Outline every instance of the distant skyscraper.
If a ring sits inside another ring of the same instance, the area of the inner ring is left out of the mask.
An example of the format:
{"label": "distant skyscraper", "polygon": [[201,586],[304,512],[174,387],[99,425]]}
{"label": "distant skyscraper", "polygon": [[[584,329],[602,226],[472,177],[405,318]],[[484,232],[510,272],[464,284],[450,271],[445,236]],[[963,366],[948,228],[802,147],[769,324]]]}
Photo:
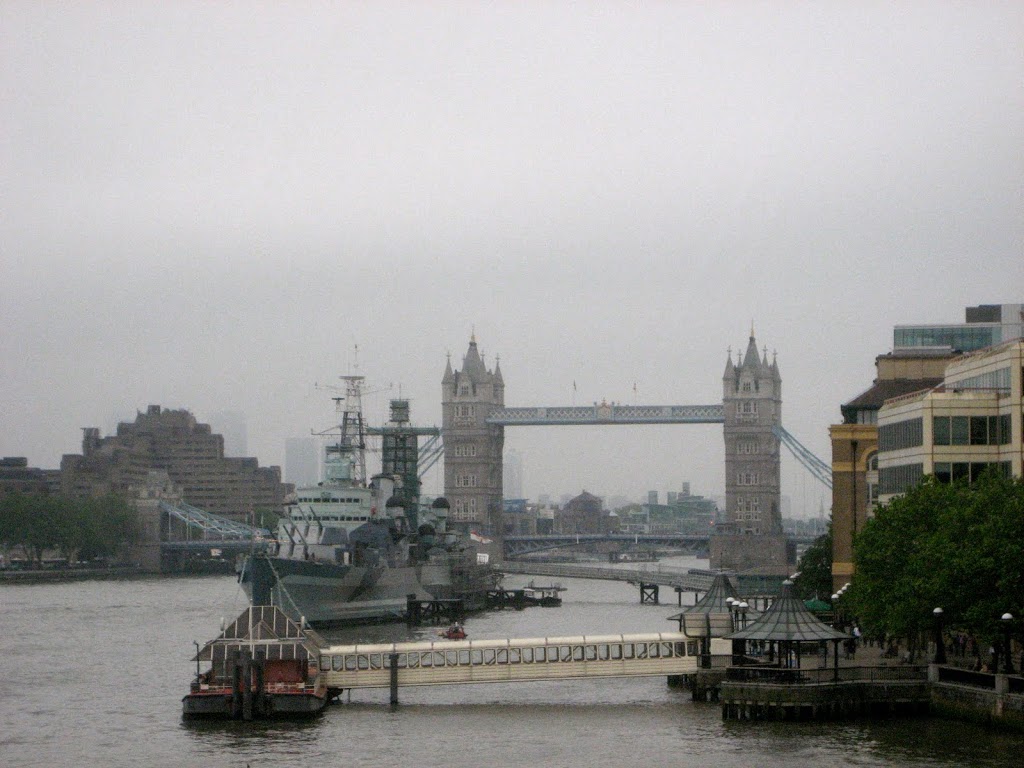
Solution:
{"label": "distant skyscraper", "polygon": [[319,439],[314,437],[301,437],[285,439],[285,481],[293,484],[297,487],[316,485],[320,479],[320,465],[321,443]]}
{"label": "distant skyscraper", "polygon": [[523,467],[522,456],[518,451],[510,450],[504,453],[503,472],[503,488],[505,497],[511,499],[523,499]]}
{"label": "distant skyscraper", "polygon": [[225,410],[210,415],[209,423],[214,433],[222,434],[224,441],[224,456],[239,457],[248,457],[247,438],[247,427],[245,414],[237,410]]}

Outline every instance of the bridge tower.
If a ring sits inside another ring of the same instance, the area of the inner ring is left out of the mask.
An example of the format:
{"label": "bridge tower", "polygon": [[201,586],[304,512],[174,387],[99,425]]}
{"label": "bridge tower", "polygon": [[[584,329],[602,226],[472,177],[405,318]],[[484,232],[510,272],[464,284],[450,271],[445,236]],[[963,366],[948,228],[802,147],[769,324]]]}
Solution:
{"label": "bridge tower", "polygon": [[767,575],[789,575],[795,565],[795,550],[787,545],[782,526],[780,503],[780,441],[772,432],[773,427],[781,424],[782,384],[777,362],[768,360],[767,349],[759,356],[754,333],[752,327],[748,346],[741,360],[734,364],[730,353],[723,377],[726,507],[724,524],[719,524],[711,541],[711,568],[761,573]]}
{"label": "bridge tower", "polygon": [[492,371],[487,369],[478,350],[474,332],[460,370],[452,370],[450,356],[442,380],[442,425],[444,444],[444,488],[451,507],[449,520],[452,524],[499,538],[502,532],[502,507],[503,503],[502,466],[504,426],[485,423],[493,410],[504,407],[504,385],[499,362]]}

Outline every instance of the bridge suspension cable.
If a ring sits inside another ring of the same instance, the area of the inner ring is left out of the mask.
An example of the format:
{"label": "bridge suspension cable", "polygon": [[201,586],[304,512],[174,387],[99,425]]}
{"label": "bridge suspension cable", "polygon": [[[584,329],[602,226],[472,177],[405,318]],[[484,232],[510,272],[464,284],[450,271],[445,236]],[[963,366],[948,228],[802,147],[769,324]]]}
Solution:
{"label": "bridge suspension cable", "polygon": [[803,445],[781,425],[772,426],[772,432],[813,477],[831,490],[833,486],[831,467],[815,455]]}

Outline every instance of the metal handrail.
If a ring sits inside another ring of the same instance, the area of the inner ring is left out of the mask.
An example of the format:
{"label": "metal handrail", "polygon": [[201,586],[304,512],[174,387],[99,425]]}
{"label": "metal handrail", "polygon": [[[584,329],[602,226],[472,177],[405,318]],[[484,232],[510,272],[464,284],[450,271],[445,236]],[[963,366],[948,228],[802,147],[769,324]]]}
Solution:
{"label": "metal handrail", "polygon": [[864,666],[814,669],[753,666],[731,666],[726,671],[726,679],[732,681],[759,684],[777,685],[806,684],[827,684],[839,682],[893,682],[902,681],[919,682],[927,680],[927,665],[902,665],[900,666]]}

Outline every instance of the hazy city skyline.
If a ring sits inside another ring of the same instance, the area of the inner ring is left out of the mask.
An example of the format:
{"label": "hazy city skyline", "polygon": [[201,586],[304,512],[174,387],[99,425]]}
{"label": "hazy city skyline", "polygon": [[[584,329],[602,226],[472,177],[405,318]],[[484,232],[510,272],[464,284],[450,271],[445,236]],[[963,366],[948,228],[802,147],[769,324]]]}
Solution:
{"label": "hazy city skyline", "polygon": [[[367,419],[385,422],[389,397],[407,396],[417,425],[439,424],[445,355],[458,368],[473,330],[491,368],[500,354],[508,406],[588,403],[699,404],[719,402],[727,348],[744,349],[752,321],[760,344],[777,353],[783,384],[783,425],[810,449],[829,460],[828,425],[840,421],[839,405],[870,386],[875,356],[891,349],[894,324],[961,322],[965,306],[1019,301],[1024,280],[1024,5],[1012,3],[550,5],[242,3],[63,5],[10,2],[0,5],[0,160],[6,172],[0,191],[0,396],[4,412],[0,451],[48,468],[80,449],[81,426],[110,427],[152,404],[191,410],[202,422],[225,410],[246,414],[248,453],[284,467],[284,441],[331,424],[330,385],[357,366],[368,379]],[[523,454],[525,496],[595,493],[641,498],[649,488],[672,491],[685,479],[703,496],[723,493],[722,430],[710,426],[507,429],[506,448]],[[816,514],[824,491],[784,454],[782,486],[796,513]],[[437,492],[440,473],[434,469],[424,490]]]}

